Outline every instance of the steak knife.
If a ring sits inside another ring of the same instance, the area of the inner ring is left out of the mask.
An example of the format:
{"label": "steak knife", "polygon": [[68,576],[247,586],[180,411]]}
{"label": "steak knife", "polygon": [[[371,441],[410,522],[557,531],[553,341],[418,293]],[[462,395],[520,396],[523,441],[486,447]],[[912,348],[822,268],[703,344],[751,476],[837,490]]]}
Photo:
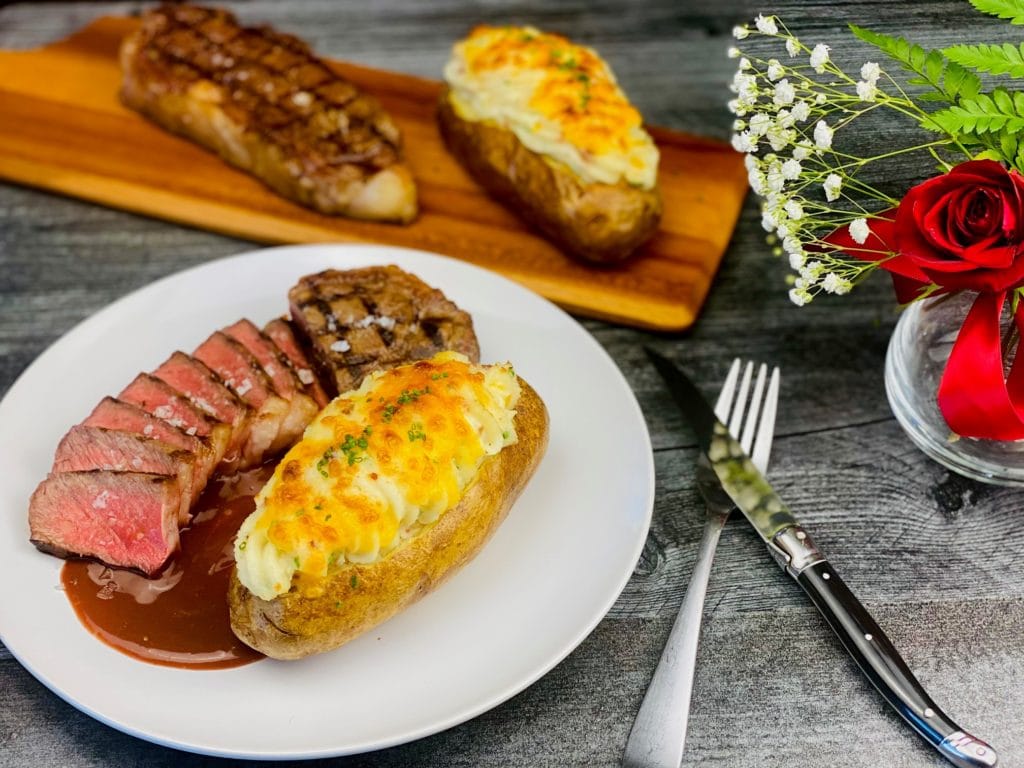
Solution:
{"label": "steak knife", "polygon": [[733,437],[689,378],[665,357],[645,349],[675,401],[697,435],[702,453],[698,461],[697,477],[702,495],[726,493],[762,537],[775,561],[796,580],[838,636],[844,646],[885,699],[912,728],[952,764],[962,768],[989,768],[997,765],[997,754],[991,746],[961,729],[930,698],[885,634],[844,582]]}

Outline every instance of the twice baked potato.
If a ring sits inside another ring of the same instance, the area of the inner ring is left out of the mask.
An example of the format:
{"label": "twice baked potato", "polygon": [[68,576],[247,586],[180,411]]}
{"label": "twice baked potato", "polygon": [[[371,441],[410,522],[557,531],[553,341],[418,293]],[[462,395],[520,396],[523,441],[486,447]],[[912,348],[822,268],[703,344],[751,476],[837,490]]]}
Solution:
{"label": "twice baked potato", "polygon": [[536,392],[507,365],[478,366],[456,353],[444,352],[433,358],[369,375],[360,388],[336,398],[308,428],[302,440],[287,453],[258,497],[256,509],[242,525],[235,544],[236,567],[228,593],[232,629],[239,638],[258,651],[277,659],[294,659],[333,649],[384,621],[435,588],[481,549],[525,486],[546,451],[548,414]]}
{"label": "twice baked potato", "polygon": [[643,127],[639,113],[629,103],[605,62],[591,49],[529,27],[480,27],[456,45],[444,72],[447,83],[437,111],[441,132],[450,150],[484,188],[509,205],[569,253],[589,262],[608,263],[624,260],[654,233],[660,220],[662,206],[657,184],[658,149]]}

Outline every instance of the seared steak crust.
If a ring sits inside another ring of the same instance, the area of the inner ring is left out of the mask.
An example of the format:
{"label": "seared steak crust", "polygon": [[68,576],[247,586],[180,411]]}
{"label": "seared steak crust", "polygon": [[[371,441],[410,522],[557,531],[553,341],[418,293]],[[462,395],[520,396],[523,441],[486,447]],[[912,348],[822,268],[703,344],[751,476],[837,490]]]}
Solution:
{"label": "seared steak crust", "polygon": [[440,351],[451,350],[464,354],[475,362],[479,360],[479,348],[470,317],[440,292],[395,265],[342,271],[330,270],[303,277],[288,293],[293,320],[307,340],[314,365],[325,385],[333,389],[333,396],[357,387],[363,378],[372,371],[388,369],[413,360],[428,358]]}
{"label": "seared steak crust", "polygon": [[141,29],[127,38],[120,49],[123,74],[122,101],[164,127],[212,149],[230,163],[253,174],[281,195],[325,213],[406,223],[416,216],[416,191],[408,168],[401,161],[399,130],[374,98],[360,92],[355,85],[338,76],[300,40],[267,27],[242,27],[230,12],[185,4],[164,4],[144,14]]}

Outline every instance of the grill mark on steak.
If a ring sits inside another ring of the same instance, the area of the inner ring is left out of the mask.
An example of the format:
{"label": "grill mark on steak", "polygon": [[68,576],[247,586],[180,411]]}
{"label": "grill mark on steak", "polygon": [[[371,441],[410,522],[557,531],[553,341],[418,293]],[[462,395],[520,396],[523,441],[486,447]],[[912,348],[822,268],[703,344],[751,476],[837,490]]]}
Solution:
{"label": "grill mark on steak", "polygon": [[442,350],[453,350],[464,354],[475,362],[479,360],[479,349],[470,317],[442,294],[416,277],[393,265],[344,271],[330,270],[303,277],[288,293],[293,320],[307,343],[313,364],[323,382],[336,394],[355,388],[367,374],[433,355]]}

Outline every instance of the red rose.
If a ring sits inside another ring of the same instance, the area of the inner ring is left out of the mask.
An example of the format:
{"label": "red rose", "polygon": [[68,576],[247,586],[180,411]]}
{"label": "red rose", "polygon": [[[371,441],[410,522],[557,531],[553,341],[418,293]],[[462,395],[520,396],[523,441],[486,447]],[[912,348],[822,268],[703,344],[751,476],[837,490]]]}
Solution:
{"label": "red rose", "polygon": [[917,269],[930,281],[947,290],[1002,291],[1024,282],[1024,176],[991,160],[963,162],[946,174],[928,180],[912,188],[902,200],[896,212],[891,247],[898,254],[886,268],[911,276]]}

